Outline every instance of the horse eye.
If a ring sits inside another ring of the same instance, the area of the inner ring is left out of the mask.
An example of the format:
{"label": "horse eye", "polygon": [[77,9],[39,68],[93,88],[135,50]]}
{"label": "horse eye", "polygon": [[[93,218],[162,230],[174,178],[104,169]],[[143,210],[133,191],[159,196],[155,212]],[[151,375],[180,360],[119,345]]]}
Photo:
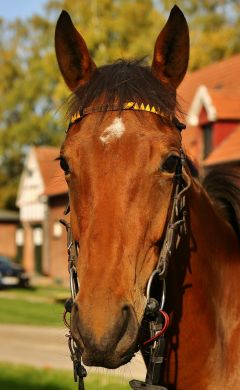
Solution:
{"label": "horse eye", "polygon": [[60,157],[59,159],[60,163],[60,166],[62,170],[63,170],[65,174],[68,174],[70,171],[69,166],[67,162],[64,157]]}
{"label": "horse eye", "polygon": [[175,155],[172,155],[168,157],[163,164],[161,170],[169,173],[173,173],[175,172],[180,159],[179,157]]}

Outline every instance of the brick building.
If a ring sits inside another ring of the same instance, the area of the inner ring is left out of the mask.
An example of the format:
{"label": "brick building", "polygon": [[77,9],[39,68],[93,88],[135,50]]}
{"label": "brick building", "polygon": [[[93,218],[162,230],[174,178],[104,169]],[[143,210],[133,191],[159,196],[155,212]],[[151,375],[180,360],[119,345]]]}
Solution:
{"label": "brick building", "polygon": [[0,212],[0,254],[11,258],[15,260],[19,260],[21,258],[23,241],[22,230],[19,224],[19,213],[17,212],[6,210],[1,209]]}
{"label": "brick building", "polygon": [[52,147],[32,147],[29,151],[25,163],[20,182],[17,199],[17,204],[20,211],[20,220],[22,224],[24,233],[23,264],[29,273],[35,273],[49,276],[56,281],[64,282],[68,279],[67,268],[66,237],[64,227],[59,223],[59,219],[63,217],[63,212],[68,200],[67,189],[63,174],[59,166],[59,162],[55,160],[59,153],[59,149]]}

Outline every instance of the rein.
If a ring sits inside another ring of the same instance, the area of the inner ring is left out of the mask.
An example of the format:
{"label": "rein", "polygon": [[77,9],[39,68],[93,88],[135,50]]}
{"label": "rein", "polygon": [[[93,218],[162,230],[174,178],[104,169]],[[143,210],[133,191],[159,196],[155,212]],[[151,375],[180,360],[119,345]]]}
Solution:
{"label": "rein", "polygon": [[[70,280],[70,287],[71,297],[65,303],[65,308],[63,316],[63,320],[69,331],[66,336],[68,339],[68,345],[71,359],[73,363],[74,381],[78,383],[78,390],[84,390],[84,385],[83,378],[87,376],[87,372],[85,368],[81,362],[81,353],[79,348],[73,338],[70,329],[70,325],[66,319],[67,313],[71,313],[74,301],[79,289],[77,273],[77,257],[78,253],[77,244],[74,240],[70,223],[68,223],[64,220],[60,218],[60,222],[65,226],[67,233],[67,240],[68,262],[68,268]],[[64,214],[68,214],[70,210],[69,205],[67,205]]]}
{"label": "rein", "polygon": [[[169,325],[169,318],[167,313],[163,310],[166,297],[166,280],[169,263],[180,242],[182,235],[187,233],[186,218],[187,214],[186,207],[186,192],[190,186],[190,181],[184,183],[182,176],[182,168],[185,163],[185,156],[181,149],[181,160],[176,170],[174,178],[175,184],[174,194],[171,214],[168,222],[165,236],[156,268],[152,273],[148,282],[146,291],[147,303],[144,315],[144,319],[149,322],[150,338],[142,344],[141,351],[143,355],[150,356],[147,371],[145,382],[137,380],[133,380],[129,382],[132,389],[137,390],[145,389],[146,390],[166,390],[168,388],[158,385],[160,377],[160,371],[165,359],[165,342],[164,335]],[[152,283],[156,277],[162,284],[162,295],[158,300],[152,297]]]}
{"label": "rein", "polygon": [[[179,244],[182,235],[186,233],[186,192],[190,186],[190,181],[184,182],[182,175],[182,169],[185,163],[185,156],[181,148],[180,162],[178,163],[174,177],[173,200],[171,212],[162,246],[156,268],[152,273],[148,282],[146,291],[147,303],[143,319],[149,323],[150,338],[142,343],[139,347],[143,355],[150,356],[145,382],[134,380],[128,382],[133,390],[167,390],[167,388],[159,385],[160,371],[165,358],[165,341],[164,336],[169,324],[169,318],[167,313],[163,310],[166,296],[166,277],[170,260]],[[84,390],[84,378],[87,374],[86,370],[81,361],[81,351],[73,338],[70,330],[70,326],[66,318],[69,312],[71,316],[72,307],[77,294],[79,290],[77,271],[78,245],[74,239],[72,233],[71,224],[61,219],[60,222],[65,226],[67,233],[68,268],[70,280],[70,287],[71,297],[65,302],[64,323],[69,329],[67,336],[71,359],[73,363],[74,377],[75,382],[78,382],[78,390]],[[133,110],[150,112],[160,116],[163,118],[167,118],[165,114],[153,106],[135,103],[136,102],[126,102],[121,109],[118,105],[107,105],[85,108],[72,115],[68,129],[73,125],[81,120],[85,116],[91,113],[110,111]],[[156,300],[152,295],[152,286],[153,282],[157,277],[162,286],[162,295]],[[185,126],[176,117],[168,118],[180,132]],[[70,210],[69,203],[64,212],[65,216]]]}

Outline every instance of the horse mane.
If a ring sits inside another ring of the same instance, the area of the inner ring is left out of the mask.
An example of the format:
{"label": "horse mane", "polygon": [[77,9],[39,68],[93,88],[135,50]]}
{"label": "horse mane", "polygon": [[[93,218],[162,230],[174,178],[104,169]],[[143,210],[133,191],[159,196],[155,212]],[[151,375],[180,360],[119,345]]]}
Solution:
{"label": "horse mane", "polygon": [[99,104],[99,100],[102,105],[118,104],[120,112],[124,103],[133,101],[139,104],[154,106],[163,112],[165,118],[159,116],[159,119],[169,125],[172,125],[171,117],[182,113],[176,100],[176,91],[170,86],[161,82],[152,75],[151,68],[145,65],[145,59],[128,61],[124,60],[119,60],[112,64],[99,67],[93,74],[90,80],[85,84],[79,87],[70,97],[67,102],[67,117],[70,118],[73,114],[82,109],[88,107],[92,104]]}
{"label": "horse mane", "polygon": [[218,165],[210,170],[206,175],[203,181],[203,185],[206,190],[224,218],[230,223],[236,233],[238,238],[240,239],[240,162],[233,162],[231,163]]}

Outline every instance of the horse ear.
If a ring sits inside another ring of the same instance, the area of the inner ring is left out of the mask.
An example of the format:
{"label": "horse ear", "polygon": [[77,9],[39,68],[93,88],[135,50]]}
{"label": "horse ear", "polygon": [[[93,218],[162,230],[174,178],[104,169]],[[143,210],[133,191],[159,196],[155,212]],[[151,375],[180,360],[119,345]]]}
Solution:
{"label": "horse ear", "polygon": [[156,40],[152,65],[152,74],[161,81],[167,84],[171,84],[176,89],[183,79],[187,70],[189,55],[189,32],[187,22],[181,10],[175,5],[172,9],[166,24]]}
{"label": "horse ear", "polygon": [[60,70],[68,87],[73,91],[80,85],[84,84],[90,79],[92,74],[96,67],[90,56],[85,42],[74,26],[69,15],[66,11],[62,11],[56,25],[55,36],[55,44],[56,54]]}

